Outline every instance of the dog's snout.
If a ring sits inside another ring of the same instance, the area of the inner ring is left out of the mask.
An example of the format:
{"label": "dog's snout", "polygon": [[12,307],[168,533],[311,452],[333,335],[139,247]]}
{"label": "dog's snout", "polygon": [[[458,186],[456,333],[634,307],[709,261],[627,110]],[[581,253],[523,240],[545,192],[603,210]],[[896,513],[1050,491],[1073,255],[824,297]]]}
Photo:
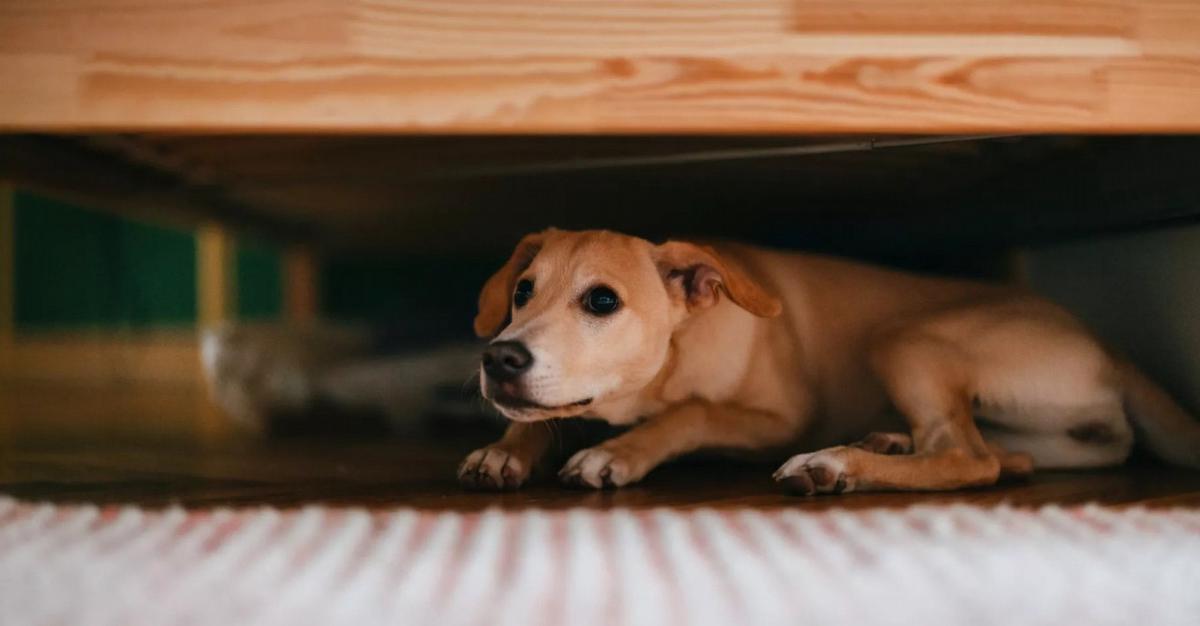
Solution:
{"label": "dog's snout", "polygon": [[511,381],[530,368],[533,362],[533,356],[522,343],[514,341],[503,341],[490,344],[482,354],[482,365],[488,377],[498,382]]}

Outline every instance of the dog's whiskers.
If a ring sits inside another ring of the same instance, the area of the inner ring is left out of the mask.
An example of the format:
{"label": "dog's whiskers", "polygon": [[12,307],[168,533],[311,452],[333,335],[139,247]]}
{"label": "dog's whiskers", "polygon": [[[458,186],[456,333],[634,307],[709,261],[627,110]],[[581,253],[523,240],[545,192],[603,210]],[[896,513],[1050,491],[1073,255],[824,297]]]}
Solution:
{"label": "dog's whiskers", "polygon": [[478,370],[474,370],[463,383],[462,388],[465,392],[470,387],[474,386],[477,390],[479,389],[480,373]]}

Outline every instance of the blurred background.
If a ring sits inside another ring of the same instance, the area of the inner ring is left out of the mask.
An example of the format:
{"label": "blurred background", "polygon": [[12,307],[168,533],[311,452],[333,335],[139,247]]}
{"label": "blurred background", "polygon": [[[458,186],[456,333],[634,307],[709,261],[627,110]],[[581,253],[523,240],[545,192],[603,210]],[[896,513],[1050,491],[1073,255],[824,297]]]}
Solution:
{"label": "blurred background", "polygon": [[[427,137],[91,135],[77,138],[14,134],[0,140],[11,181],[3,187],[2,318],[3,440],[7,443],[93,439],[211,444],[273,432],[356,436],[393,434],[401,419],[380,420],[328,404],[277,424],[247,425],[211,404],[200,367],[200,331],[222,325],[289,328],[347,328],[371,338],[372,347],[353,358],[395,358],[468,341],[477,291],[522,234],[544,228],[613,228],[655,239],[694,236],[732,238],[778,247],[839,254],[918,271],[1022,282],[1074,309],[1112,344],[1133,355],[1189,406],[1200,406],[1200,333],[1195,325],[1200,267],[1198,140],[1188,137],[993,136],[985,137]],[[458,387],[430,392],[481,414],[467,362]],[[408,419],[437,423],[436,406]]]}

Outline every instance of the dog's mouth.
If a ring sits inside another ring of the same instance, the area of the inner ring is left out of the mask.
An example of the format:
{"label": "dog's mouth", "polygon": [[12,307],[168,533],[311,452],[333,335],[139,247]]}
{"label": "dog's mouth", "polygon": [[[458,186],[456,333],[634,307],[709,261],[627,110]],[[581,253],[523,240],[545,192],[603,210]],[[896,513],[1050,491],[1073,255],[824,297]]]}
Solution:
{"label": "dog's mouth", "polygon": [[545,405],[532,401],[517,394],[515,388],[510,390],[511,384],[504,384],[492,387],[490,397],[485,396],[486,399],[502,407],[517,410],[534,410],[550,412],[563,411],[568,411],[589,405],[593,402],[593,398],[587,398],[566,404],[558,405]]}

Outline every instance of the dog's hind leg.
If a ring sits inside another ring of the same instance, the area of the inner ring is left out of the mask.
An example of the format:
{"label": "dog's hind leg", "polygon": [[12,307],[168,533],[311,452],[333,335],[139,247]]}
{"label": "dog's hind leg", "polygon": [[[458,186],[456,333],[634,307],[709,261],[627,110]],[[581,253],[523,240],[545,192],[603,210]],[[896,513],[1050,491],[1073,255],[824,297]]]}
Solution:
{"label": "dog's hind leg", "polygon": [[1132,437],[1127,431],[1114,432],[1098,429],[1077,428],[1064,433],[1020,432],[992,432],[985,429],[983,434],[991,444],[1009,450],[1019,450],[1030,458],[1032,464],[1044,469],[1077,469],[1113,466],[1123,463],[1130,454],[1133,442]]}
{"label": "dog's hind leg", "polygon": [[881,344],[873,355],[872,364],[883,383],[896,409],[903,414],[912,431],[913,453],[896,455],[878,454],[861,448],[842,446],[794,456],[776,472],[775,478],[801,494],[838,493],[857,490],[943,490],[994,484],[1006,465],[1013,471],[1024,469],[1026,459],[1010,456],[985,441],[974,423],[969,388],[970,362],[953,344],[929,336],[915,335],[893,339]]}
{"label": "dog's hind leg", "polygon": [[[906,433],[884,432],[873,432],[860,441],[850,444],[850,447],[864,450],[875,454],[894,455],[913,454],[913,444],[912,437]],[[1021,452],[1010,452],[988,439],[988,447],[1001,463],[1001,478],[1016,477],[1022,477],[1031,474],[1033,469],[1033,458],[1028,454]]]}

